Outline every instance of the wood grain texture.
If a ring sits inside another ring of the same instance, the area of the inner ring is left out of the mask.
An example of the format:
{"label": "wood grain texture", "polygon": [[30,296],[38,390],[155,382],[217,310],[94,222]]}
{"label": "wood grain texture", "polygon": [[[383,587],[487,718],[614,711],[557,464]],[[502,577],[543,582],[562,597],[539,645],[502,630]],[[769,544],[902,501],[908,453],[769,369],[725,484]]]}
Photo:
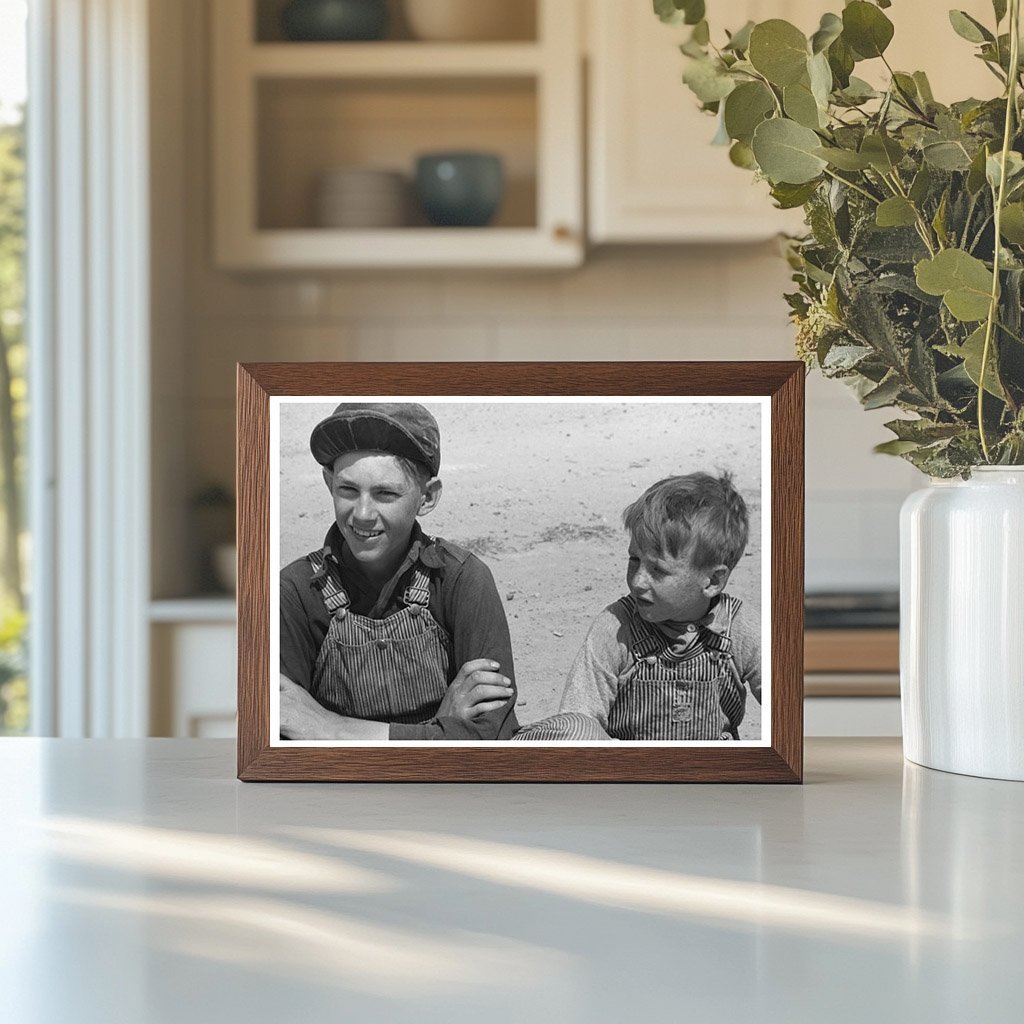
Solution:
{"label": "wood grain texture", "polygon": [[895,629],[809,629],[805,635],[805,672],[899,673],[899,631]]}
{"label": "wood grain texture", "polygon": [[[238,777],[244,781],[691,782],[798,782],[802,781],[803,613],[803,364],[795,362],[491,363],[359,363],[245,364],[238,367],[238,467],[237,471],[239,559],[238,678]],[[660,396],[771,396],[772,544],[772,726],[771,747],[618,746],[554,747],[529,744],[446,746],[429,743],[405,747],[271,747],[269,733],[270,670],[269,655],[269,395],[344,396],[366,394],[429,395]]]}

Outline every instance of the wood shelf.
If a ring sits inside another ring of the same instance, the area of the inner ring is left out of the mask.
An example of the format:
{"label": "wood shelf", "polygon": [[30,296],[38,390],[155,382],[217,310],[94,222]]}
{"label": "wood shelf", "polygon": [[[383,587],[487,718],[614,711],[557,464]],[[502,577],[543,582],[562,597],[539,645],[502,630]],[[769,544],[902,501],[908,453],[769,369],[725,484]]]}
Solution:
{"label": "wood shelf", "polygon": [[804,664],[806,673],[867,673],[899,674],[899,634],[897,629],[816,629],[805,631]]}
{"label": "wood shelf", "polygon": [[442,44],[415,42],[388,43],[254,43],[240,61],[255,78],[282,77],[306,79],[324,77],[335,79],[364,78],[403,78],[425,76],[433,79],[464,76],[485,77],[534,76],[541,72],[544,62],[544,51],[536,43],[488,43]]}
{"label": "wood shelf", "polygon": [[571,233],[562,238],[541,238],[535,229],[473,228],[404,228],[376,231],[313,229],[254,231],[234,246],[223,246],[220,263],[227,268],[250,268],[254,265],[288,269],[311,269],[328,265],[341,268],[357,268],[371,265],[412,268],[440,264],[450,267],[570,267],[578,265],[577,239]]}

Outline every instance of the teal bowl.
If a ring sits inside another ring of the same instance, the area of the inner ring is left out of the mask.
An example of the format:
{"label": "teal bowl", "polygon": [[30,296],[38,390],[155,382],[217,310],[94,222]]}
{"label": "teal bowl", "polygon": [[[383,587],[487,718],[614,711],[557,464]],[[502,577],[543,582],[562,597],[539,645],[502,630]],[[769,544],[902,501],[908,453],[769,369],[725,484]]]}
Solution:
{"label": "teal bowl", "polygon": [[381,39],[386,32],[388,17],[387,0],[291,0],[281,11],[281,26],[286,38],[293,41],[367,41]]}
{"label": "teal bowl", "polygon": [[415,181],[417,194],[425,215],[433,226],[478,227],[487,225],[497,213],[504,195],[504,172],[501,158],[494,154],[478,152],[442,152],[422,155],[417,161]]}

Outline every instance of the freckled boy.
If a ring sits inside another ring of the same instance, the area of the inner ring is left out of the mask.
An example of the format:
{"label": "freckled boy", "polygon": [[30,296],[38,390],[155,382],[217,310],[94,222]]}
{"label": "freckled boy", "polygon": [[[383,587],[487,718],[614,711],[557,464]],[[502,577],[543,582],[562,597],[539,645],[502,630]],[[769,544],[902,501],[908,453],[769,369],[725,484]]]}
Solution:
{"label": "freckled boy", "polygon": [[507,620],[490,571],[478,557],[443,539],[426,536],[417,520],[434,510],[441,496],[439,427],[431,413],[420,404],[400,403],[343,403],[313,430],[309,444],[331,496],[334,518],[323,547],[283,568],[280,581],[281,733],[284,739],[488,740],[509,738],[516,731],[514,670]]}
{"label": "freckled boy", "polygon": [[622,518],[630,538],[626,578],[629,593],[607,607],[595,620],[569,674],[557,715],[522,729],[516,740],[705,740],[738,739],[748,689],[760,703],[760,647],[758,623],[743,614],[741,602],[724,590],[747,544],[749,530],[746,506],[727,473],[717,478],[704,472],[661,479],[625,510]]}

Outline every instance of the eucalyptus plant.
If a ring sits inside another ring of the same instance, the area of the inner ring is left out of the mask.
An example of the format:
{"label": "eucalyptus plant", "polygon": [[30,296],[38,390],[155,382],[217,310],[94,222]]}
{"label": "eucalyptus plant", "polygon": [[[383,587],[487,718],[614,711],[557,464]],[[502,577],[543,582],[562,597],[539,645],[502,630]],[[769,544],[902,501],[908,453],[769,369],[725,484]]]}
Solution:
{"label": "eucalyptus plant", "polygon": [[[728,145],[732,162],[767,180],[779,208],[803,207],[808,232],[785,243],[797,291],[786,296],[797,328],[797,351],[808,366],[848,383],[866,409],[893,407],[911,415],[886,424],[896,437],[876,450],[903,457],[933,477],[967,476],[976,464],[1024,464],[1024,149],[1020,105],[1020,0],[993,0],[993,24],[985,25],[962,11],[949,11],[952,29],[968,43],[998,83],[998,96],[938,103],[923,72],[893,70],[885,56],[895,30],[885,12],[891,0],[851,0],[839,14],[825,13],[810,38],[784,19],[750,22],[713,44],[703,0],[653,0],[662,21],[690,25],[683,79],[707,112],[719,118],[716,142]],[[854,73],[865,60],[883,63],[889,87],[878,91]]]}

